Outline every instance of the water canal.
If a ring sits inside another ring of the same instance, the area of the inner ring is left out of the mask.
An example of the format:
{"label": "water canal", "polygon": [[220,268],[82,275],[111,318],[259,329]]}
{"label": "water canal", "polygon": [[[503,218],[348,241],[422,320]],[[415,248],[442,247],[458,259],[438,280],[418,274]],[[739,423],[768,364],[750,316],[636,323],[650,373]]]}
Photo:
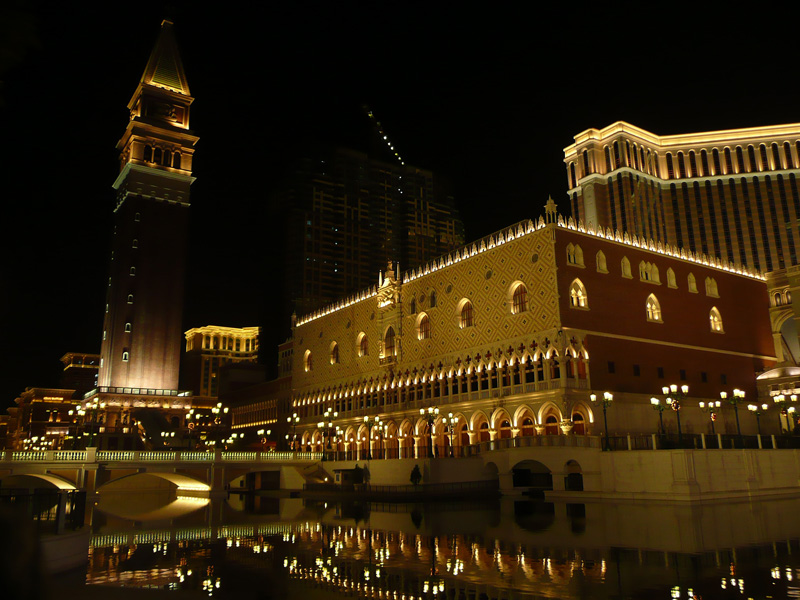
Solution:
{"label": "water canal", "polygon": [[621,502],[569,504],[506,498],[489,502],[455,502],[420,504],[346,504],[252,495],[235,495],[219,500],[176,497],[173,491],[163,490],[106,492],[87,513],[93,528],[85,584],[89,586],[118,586],[193,591],[201,598],[338,598],[349,597],[412,600],[434,598],[482,600],[552,598],[800,598],[800,517],[797,499],[695,505]]}

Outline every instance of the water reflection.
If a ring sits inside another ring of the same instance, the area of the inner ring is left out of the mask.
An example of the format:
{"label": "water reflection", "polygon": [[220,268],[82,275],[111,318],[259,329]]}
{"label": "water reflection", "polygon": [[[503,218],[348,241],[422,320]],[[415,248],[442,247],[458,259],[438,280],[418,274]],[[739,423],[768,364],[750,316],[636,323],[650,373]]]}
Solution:
{"label": "water reflection", "polygon": [[301,499],[248,496],[199,503],[198,499],[168,499],[165,505],[154,508],[155,498],[102,498],[93,511],[93,537],[86,583],[142,586],[192,590],[223,598],[285,598],[314,591],[315,598],[359,597],[410,600],[439,597],[450,599],[535,598],[719,598],[800,597],[800,587],[796,584],[800,543],[800,518],[794,500],[696,505],[621,503],[562,504],[504,499],[493,503],[375,504],[304,503]]}

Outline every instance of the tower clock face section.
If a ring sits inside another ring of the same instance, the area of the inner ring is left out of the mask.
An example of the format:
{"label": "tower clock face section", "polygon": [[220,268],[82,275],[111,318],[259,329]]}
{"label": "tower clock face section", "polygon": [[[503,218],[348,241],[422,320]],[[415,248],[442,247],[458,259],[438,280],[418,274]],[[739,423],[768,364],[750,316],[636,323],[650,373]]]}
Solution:
{"label": "tower clock face section", "polygon": [[192,156],[198,139],[189,128],[189,114],[192,101],[170,21],[163,21],[161,31],[141,79],[129,103],[130,120],[116,148],[120,151],[120,172],[113,186],[116,191],[108,286],[99,378],[99,387],[129,393],[158,393],[178,389],[182,331],[182,311],[185,267]]}

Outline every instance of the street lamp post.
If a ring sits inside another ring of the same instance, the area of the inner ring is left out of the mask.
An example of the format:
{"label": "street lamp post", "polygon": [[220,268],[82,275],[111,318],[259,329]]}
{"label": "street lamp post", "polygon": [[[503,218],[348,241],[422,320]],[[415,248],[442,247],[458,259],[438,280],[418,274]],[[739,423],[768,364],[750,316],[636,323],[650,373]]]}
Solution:
{"label": "street lamp post", "polygon": [[740,402],[744,402],[745,394],[744,390],[734,389],[732,397],[728,398],[727,392],[721,392],[720,396],[723,402],[727,400],[734,408],[737,428],[737,433],[741,444],[742,437],[738,412],[738,405]]}
{"label": "street lamp post", "polygon": [[760,417],[770,406],[765,403],[760,406],[753,404],[748,405],[748,410],[752,412],[756,416],[757,424],[757,432],[759,436],[761,436],[760,423]]}
{"label": "street lamp post", "polygon": [[781,416],[785,417],[787,426],[787,434],[791,434],[793,426],[791,413],[795,412],[795,407],[790,405],[788,401],[794,402],[793,403],[797,401],[797,396],[793,394],[788,399],[784,394],[780,394],[772,399],[780,409],[778,419],[779,417],[779,430],[783,430],[783,424],[781,420]]}
{"label": "street lamp post", "polygon": [[445,429],[445,435],[447,435],[449,442],[449,450],[448,454],[451,458],[454,456],[453,449],[453,436],[454,426],[458,418],[454,416],[452,412],[450,412],[447,417],[443,417],[442,421]]}
{"label": "street lamp post", "polygon": [[430,439],[431,443],[429,449],[429,458],[433,458],[434,454],[433,452],[434,438],[434,431],[433,427],[436,419],[439,413],[439,407],[430,407],[426,410],[424,409],[420,409],[420,415],[427,422],[430,432]]}
{"label": "street lamp post", "polygon": [[715,423],[717,416],[717,409],[719,409],[721,405],[721,401],[711,401],[707,403],[701,401],[699,404],[699,407],[701,411],[709,414],[711,425],[712,431],[712,435],[716,436],[715,429]]}
{"label": "street lamp post", "polygon": [[[603,393],[603,399],[601,400],[603,409],[604,427],[605,432],[604,447],[604,451],[610,451],[609,437],[607,423],[607,408],[613,403],[613,394],[607,391]],[[591,402],[596,403],[598,400],[596,394],[591,394],[590,397]]]}
{"label": "street lamp post", "polygon": [[368,432],[367,439],[367,460],[371,460],[372,456],[371,447],[372,434],[371,433],[373,427],[378,426],[379,430],[381,425],[381,419],[378,417],[374,417],[364,416],[364,423],[367,428]]}
{"label": "street lamp post", "polygon": [[663,412],[666,408],[664,404],[662,404],[660,399],[655,397],[651,397],[650,402],[654,410],[658,411],[659,415],[660,433],[662,437],[665,435],[663,420]]}
{"label": "street lamp post", "polygon": [[296,427],[300,420],[299,416],[295,412],[291,417],[287,417],[287,421],[292,427],[292,435],[291,439],[288,433],[286,435],[287,443],[290,443],[291,449],[292,451],[296,451]]}
{"label": "street lamp post", "polygon": [[679,388],[677,385],[673,384],[668,387],[664,386],[661,390],[666,397],[666,404],[670,406],[676,412],[678,433],[678,443],[679,447],[682,447],[682,434],[680,417],[681,403],[688,395],[689,385],[683,385]]}

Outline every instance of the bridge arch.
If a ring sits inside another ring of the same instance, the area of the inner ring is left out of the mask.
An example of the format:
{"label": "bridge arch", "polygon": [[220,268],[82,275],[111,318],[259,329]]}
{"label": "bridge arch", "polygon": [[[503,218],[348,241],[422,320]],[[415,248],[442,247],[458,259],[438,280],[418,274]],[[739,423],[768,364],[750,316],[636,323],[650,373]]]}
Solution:
{"label": "bridge arch", "polygon": [[127,472],[120,476],[113,477],[113,470],[111,470],[111,478],[97,487],[98,491],[109,485],[114,484],[127,479],[144,476],[152,476],[169,482],[176,486],[177,491],[211,491],[211,486],[207,483],[183,474],[171,472],[148,471],[133,473]]}
{"label": "bridge arch", "polygon": [[581,466],[575,459],[569,459],[564,467],[565,477],[565,491],[583,491],[583,475]]}
{"label": "bridge arch", "polygon": [[[19,473],[4,476],[0,481],[0,487],[10,488],[11,487],[40,487],[38,486],[30,486],[31,483],[37,483],[29,481],[26,483],[25,478],[32,478],[47,485],[44,487],[51,487],[61,490],[76,490],[77,488],[74,483],[60,477],[54,475],[41,473]],[[23,484],[22,486],[14,485],[17,482]]]}

